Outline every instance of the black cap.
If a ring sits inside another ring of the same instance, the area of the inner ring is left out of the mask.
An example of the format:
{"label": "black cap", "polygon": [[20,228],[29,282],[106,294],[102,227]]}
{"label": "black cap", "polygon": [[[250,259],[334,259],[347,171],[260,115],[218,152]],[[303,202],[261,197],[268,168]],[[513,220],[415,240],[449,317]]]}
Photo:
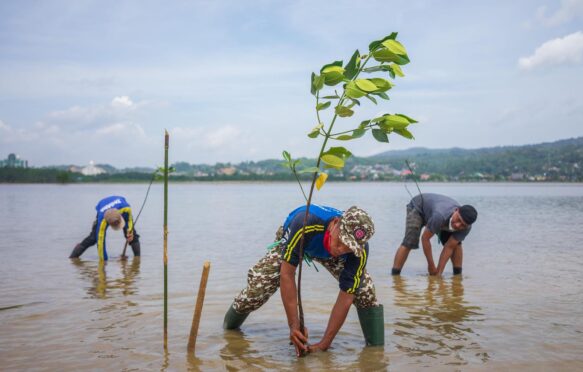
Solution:
{"label": "black cap", "polygon": [[477,217],[477,212],[475,208],[473,206],[469,205],[464,205],[459,208],[459,212],[461,217],[466,224],[469,225],[473,224],[476,221]]}

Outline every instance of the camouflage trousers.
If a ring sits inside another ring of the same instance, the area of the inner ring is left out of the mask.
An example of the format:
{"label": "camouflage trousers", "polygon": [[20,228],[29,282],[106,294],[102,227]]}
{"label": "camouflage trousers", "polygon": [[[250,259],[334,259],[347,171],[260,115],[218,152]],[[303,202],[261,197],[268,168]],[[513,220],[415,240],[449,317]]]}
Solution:
{"label": "camouflage trousers", "polygon": [[[280,267],[282,260],[281,247],[277,246],[272,249],[251,268],[248,270],[247,286],[235,297],[233,305],[234,309],[239,313],[248,313],[258,309],[269,300],[270,297],[276,292],[280,285]],[[379,306],[376,296],[375,289],[372,279],[369,274],[365,270],[360,288],[356,291],[353,304],[358,308],[366,308]],[[324,267],[338,280],[341,273],[344,267],[344,261],[338,258],[322,259],[313,258],[313,260],[319,263]]]}

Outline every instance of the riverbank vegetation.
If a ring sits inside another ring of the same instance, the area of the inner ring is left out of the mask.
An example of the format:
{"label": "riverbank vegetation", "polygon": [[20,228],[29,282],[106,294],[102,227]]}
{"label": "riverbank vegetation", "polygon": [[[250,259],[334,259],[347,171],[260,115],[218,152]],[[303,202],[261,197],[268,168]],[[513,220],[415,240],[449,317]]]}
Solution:
{"label": "riverbank vegetation", "polygon": [[[583,137],[542,144],[475,149],[432,149],[418,148],[388,151],[368,158],[351,157],[347,159],[345,167],[340,171],[330,169],[328,181],[399,181],[413,177],[421,181],[441,182],[488,181],[547,182],[583,182]],[[175,172],[170,175],[172,181],[295,181],[294,177],[286,167],[282,166],[282,161],[273,159],[254,162],[242,162],[237,164],[219,163],[212,165],[183,162],[174,163]],[[76,168],[69,166],[59,166],[43,168],[0,168],[0,183],[74,183],[97,182],[148,182],[155,168],[147,168],[119,170],[111,166],[105,165],[106,173],[94,176],[87,176],[69,170]],[[302,164],[309,166],[315,165],[315,159],[302,159]],[[405,163],[407,159],[411,164],[415,174],[411,174]],[[302,179],[309,180],[310,174],[302,174]]]}

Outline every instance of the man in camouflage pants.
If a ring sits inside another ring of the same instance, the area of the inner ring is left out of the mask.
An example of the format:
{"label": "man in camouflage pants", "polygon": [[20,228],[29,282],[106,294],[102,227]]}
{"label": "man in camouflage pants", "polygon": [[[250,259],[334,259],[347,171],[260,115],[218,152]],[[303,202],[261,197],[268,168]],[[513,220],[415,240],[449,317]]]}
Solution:
{"label": "man in camouflage pants", "polygon": [[[236,296],[232,305],[225,317],[224,329],[232,329],[239,328],[250,312],[258,309],[281,287],[281,294],[290,329],[290,339],[295,347],[297,355],[304,351],[327,350],[345,320],[351,304],[356,306],[367,345],[384,345],[384,330],[383,307],[377,302],[374,285],[370,276],[366,271],[369,248],[367,242],[374,233],[374,224],[366,212],[354,206],[343,212],[333,208],[311,204],[307,222],[304,227],[305,205],[291,212],[276,235],[276,243],[259,262],[249,270],[247,287]],[[307,345],[308,338],[307,331],[300,332],[297,304],[297,291],[295,281],[295,273],[299,260],[299,247],[304,233],[304,255],[322,265],[338,280],[340,289],[338,297],[331,314],[327,329],[321,341],[312,345]]]}

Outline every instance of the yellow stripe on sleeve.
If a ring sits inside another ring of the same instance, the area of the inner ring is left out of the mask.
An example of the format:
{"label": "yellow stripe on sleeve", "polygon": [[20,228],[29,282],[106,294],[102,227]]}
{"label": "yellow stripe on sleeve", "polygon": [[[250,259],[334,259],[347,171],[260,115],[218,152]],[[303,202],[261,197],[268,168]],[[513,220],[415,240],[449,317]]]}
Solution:
{"label": "yellow stripe on sleeve", "polygon": [[133,231],[133,221],[132,216],[131,207],[120,208],[119,211],[121,213],[127,213],[128,215],[128,227],[127,229],[128,233]]}
{"label": "yellow stripe on sleeve", "polygon": [[105,236],[105,232],[107,225],[106,219],[102,219],[98,232],[98,253],[100,261],[104,261],[104,252]]}
{"label": "yellow stripe on sleeve", "polygon": [[[293,250],[297,244],[301,239],[301,234],[304,229],[303,227],[297,231],[288,245],[288,246],[284,255],[284,258],[288,263],[291,258],[291,254]],[[324,225],[311,225],[305,227],[305,234],[307,234],[311,232],[320,232],[324,231]]]}
{"label": "yellow stripe on sleeve", "polygon": [[358,288],[360,284],[360,279],[362,275],[362,271],[366,262],[366,250],[362,249],[362,256],[361,254],[359,266],[356,273],[354,277],[354,284],[352,288],[347,291],[347,293],[354,293]]}

